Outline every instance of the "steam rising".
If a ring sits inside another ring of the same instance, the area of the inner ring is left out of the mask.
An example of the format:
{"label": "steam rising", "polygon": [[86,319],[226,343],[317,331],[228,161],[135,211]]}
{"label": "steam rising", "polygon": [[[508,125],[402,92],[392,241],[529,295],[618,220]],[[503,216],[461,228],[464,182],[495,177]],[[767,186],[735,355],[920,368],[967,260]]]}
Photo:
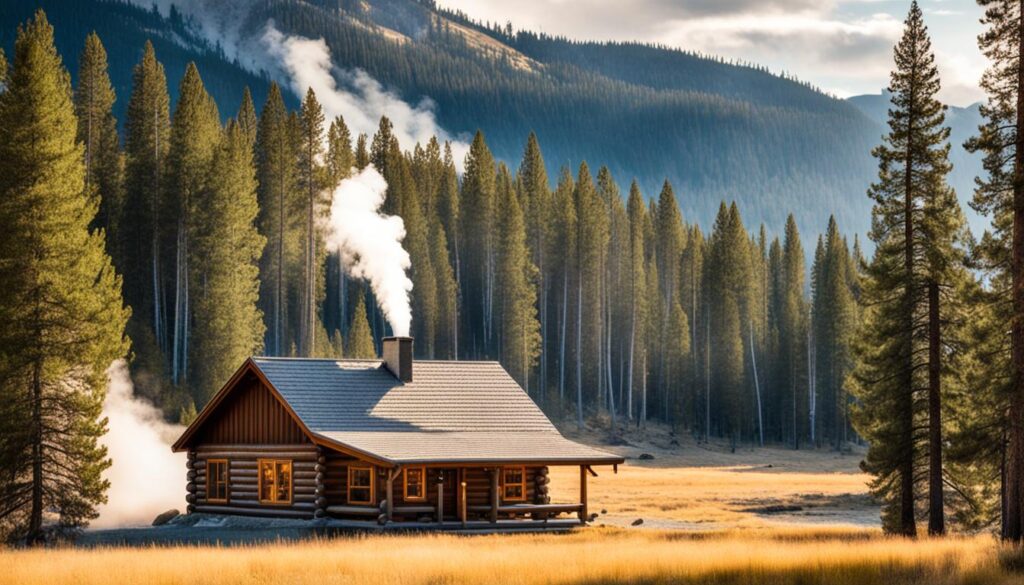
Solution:
{"label": "steam rising", "polygon": [[[379,82],[360,69],[346,70],[333,67],[330,50],[323,39],[312,39],[282,33],[269,21],[261,40],[267,52],[289,79],[289,88],[302,99],[308,88],[312,88],[328,120],[341,115],[354,134],[364,133],[370,136],[377,130],[380,116],[387,116],[393,124],[393,131],[400,144],[407,149],[418,143],[424,144],[436,135],[440,141],[452,139],[437,123],[432,102],[426,98],[414,107],[383,87]],[[453,158],[461,163],[469,149],[468,143],[452,140]]]}
{"label": "steam rising", "polygon": [[[455,161],[460,167],[470,147],[465,141],[453,139],[437,122],[432,101],[426,98],[413,106],[385,88],[366,72],[359,69],[345,69],[334,66],[325,40],[286,34],[277,29],[273,21],[258,22],[252,13],[252,3],[248,0],[128,0],[147,10],[155,6],[165,16],[169,16],[172,6],[186,17],[185,21],[194,32],[222,51],[229,60],[235,60],[253,73],[268,72],[301,99],[309,87],[314,90],[328,120],[341,114],[354,136],[363,133],[371,135],[376,131],[380,117],[386,115],[393,123],[393,131],[403,149],[410,149],[417,143],[424,143],[434,136],[443,141],[450,140]],[[186,45],[178,36],[171,39]],[[339,13],[337,18],[347,18]]]}
{"label": "steam rising", "polygon": [[343,180],[334,192],[328,227],[327,244],[330,250],[337,251],[351,276],[365,279],[369,282],[380,307],[396,336],[409,336],[412,315],[409,294],[414,285],[405,272],[411,265],[409,254],[404,250],[401,243],[406,233],[401,217],[383,215],[380,210],[385,198],[387,183],[378,171],[371,165],[353,177]]}
{"label": "steam rising", "polygon": [[97,528],[149,524],[157,514],[172,508],[182,509],[184,499],[185,455],[171,452],[170,444],[184,431],[183,427],[166,423],[158,410],[149,403],[133,396],[133,386],[125,360],[114,361],[107,372],[109,383],[102,415],[108,418],[108,432],[99,440],[107,449],[113,465],[104,472],[104,478],[110,481],[111,485],[107,493],[108,503],[99,507],[99,518],[91,524]]}

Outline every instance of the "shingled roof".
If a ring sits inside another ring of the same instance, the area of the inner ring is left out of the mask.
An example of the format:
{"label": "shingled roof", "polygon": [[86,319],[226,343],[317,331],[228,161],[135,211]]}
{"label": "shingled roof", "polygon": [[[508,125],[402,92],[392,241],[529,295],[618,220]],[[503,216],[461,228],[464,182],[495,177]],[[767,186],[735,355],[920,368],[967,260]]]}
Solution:
{"label": "shingled roof", "polygon": [[412,382],[400,382],[380,360],[338,360],[258,357],[249,360],[315,439],[392,464],[444,462],[449,463],[517,463],[616,464],[623,458],[565,439],[541,410],[499,363],[480,361],[413,361]]}

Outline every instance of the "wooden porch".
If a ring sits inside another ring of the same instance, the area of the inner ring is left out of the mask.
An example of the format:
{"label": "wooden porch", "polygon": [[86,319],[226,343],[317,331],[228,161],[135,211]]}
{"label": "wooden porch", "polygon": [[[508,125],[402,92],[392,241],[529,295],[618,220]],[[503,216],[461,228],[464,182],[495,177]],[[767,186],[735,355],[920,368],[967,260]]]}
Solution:
{"label": "wooden porch", "polygon": [[[469,487],[465,479],[465,468],[456,469],[459,480],[455,487],[454,510],[446,509],[445,481],[436,483],[436,503],[425,502],[412,504],[396,499],[396,482],[403,472],[401,466],[387,470],[383,496],[377,506],[340,504],[325,506],[324,513],[334,521],[355,522],[357,526],[374,523],[380,527],[414,526],[420,529],[430,526],[446,530],[506,526],[510,523],[553,527],[568,524],[585,525],[589,519],[587,500],[587,479],[589,475],[597,475],[589,465],[579,465],[579,501],[566,503],[508,502],[502,500],[499,478],[501,467],[493,466],[485,469],[489,478],[489,495],[487,504],[469,504],[468,499]],[[541,479],[544,486],[548,482],[546,466]],[[576,515],[576,519],[561,518],[562,513]]]}

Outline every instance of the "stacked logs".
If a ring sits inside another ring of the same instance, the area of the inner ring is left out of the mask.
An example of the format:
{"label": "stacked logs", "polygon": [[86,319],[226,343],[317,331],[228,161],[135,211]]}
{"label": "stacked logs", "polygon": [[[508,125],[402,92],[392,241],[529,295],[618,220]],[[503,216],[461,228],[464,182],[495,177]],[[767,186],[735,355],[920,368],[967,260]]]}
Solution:
{"label": "stacked logs", "polygon": [[187,469],[187,482],[186,489],[187,493],[186,498],[187,506],[186,511],[190,514],[195,512],[196,496],[197,487],[196,482],[197,475],[196,468],[196,452],[190,449],[187,453],[186,467]]}
{"label": "stacked logs", "polygon": [[537,469],[534,480],[535,484],[535,490],[534,503],[539,504],[550,504],[550,499],[548,485],[550,482],[549,475],[548,477],[549,471],[547,467],[541,467]]}
{"label": "stacked logs", "polygon": [[[546,504],[550,503],[550,499],[548,487],[550,480],[548,476],[549,471],[547,467],[541,467],[536,470],[534,477],[535,488],[533,500],[535,504]],[[545,520],[550,516],[546,513],[542,512],[535,512],[531,514],[533,519],[538,520]]]}
{"label": "stacked logs", "polygon": [[325,483],[326,465],[326,456],[321,446],[316,446],[317,456],[316,463],[314,467],[315,475],[315,488],[314,492],[315,498],[315,503],[314,518],[322,518],[326,517],[327,500]]}

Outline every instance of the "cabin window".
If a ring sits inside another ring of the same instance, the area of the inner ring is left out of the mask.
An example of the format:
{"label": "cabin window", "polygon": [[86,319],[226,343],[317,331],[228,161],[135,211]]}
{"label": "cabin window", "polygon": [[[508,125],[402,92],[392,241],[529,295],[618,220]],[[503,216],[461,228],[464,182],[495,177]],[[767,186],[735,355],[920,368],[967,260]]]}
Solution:
{"label": "cabin window", "polygon": [[260,502],[266,504],[290,504],[292,499],[292,462],[288,460],[271,460],[259,459],[259,494]]}
{"label": "cabin window", "polygon": [[348,483],[347,487],[348,497],[349,504],[372,504],[373,500],[373,477],[372,468],[368,467],[348,467]]}
{"label": "cabin window", "polygon": [[425,482],[425,467],[415,467],[404,470],[404,500],[422,500],[426,499]]}
{"label": "cabin window", "polygon": [[225,459],[211,459],[207,461],[206,470],[206,500],[211,503],[226,503],[228,500],[228,461]]}
{"label": "cabin window", "polygon": [[508,467],[503,469],[502,473],[503,499],[507,501],[525,501],[526,497],[526,475],[524,467]]}

